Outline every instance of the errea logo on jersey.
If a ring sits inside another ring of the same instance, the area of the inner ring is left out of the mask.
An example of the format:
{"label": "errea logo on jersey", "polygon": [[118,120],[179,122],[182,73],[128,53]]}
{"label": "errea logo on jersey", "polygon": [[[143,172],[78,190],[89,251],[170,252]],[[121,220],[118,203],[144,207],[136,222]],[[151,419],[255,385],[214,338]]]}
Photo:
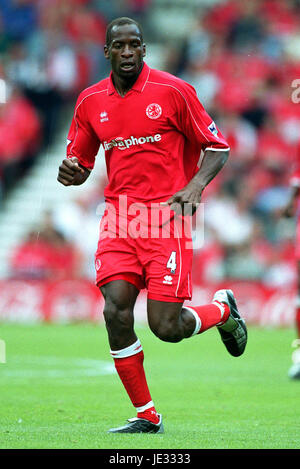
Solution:
{"label": "errea logo on jersey", "polygon": [[117,137],[109,142],[105,141],[103,143],[104,150],[110,150],[114,147],[118,148],[120,150],[124,150],[128,149],[132,146],[141,145],[143,145],[147,143],[154,143],[159,142],[162,138],[160,134],[157,134],[153,136],[151,134],[150,136],[135,138],[137,137],[132,136],[126,139],[122,137]]}
{"label": "errea logo on jersey", "polygon": [[167,275],[164,277],[163,284],[172,285],[172,280],[173,280],[172,276]]}
{"label": "errea logo on jersey", "polygon": [[101,124],[103,122],[105,122],[109,120],[108,117],[108,113],[106,111],[102,111],[100,114],[100,120]]}

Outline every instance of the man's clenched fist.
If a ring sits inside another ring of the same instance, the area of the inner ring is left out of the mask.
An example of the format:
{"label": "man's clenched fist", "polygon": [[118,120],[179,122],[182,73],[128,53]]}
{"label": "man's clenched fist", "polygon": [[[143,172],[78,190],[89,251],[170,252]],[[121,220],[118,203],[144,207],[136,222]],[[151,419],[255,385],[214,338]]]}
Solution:
{"label": "man's clenched fist", "polygon": [[81,185],[89,177],[90,171],[80,166],[77,157],[73,157],[68,159],[64,159],[59,167],[58,175],[57,180],[62,184],[66,186],[77,185]]}

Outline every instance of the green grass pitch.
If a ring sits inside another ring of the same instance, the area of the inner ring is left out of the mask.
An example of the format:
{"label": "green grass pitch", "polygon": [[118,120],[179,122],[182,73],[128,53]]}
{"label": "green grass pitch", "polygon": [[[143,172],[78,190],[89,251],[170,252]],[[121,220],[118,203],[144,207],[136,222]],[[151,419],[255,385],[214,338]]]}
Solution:
{"label": "green grass pitch", "polygon": [[300,382],[288,379],[287,372],[291,362],[291,344],[295,334],[293,329],[271,329],[249,328],[249,341],[244,355],[237,359],[228,354],[215,329],[175,344],[161,342],[151,334],[147,327],[137,326],[136,331],[143,345],[145,356],[145,368],[152,397],[159,412],[163,413],[165,433],[158,435],[111,435],[106,433],[108,428],[124,424],[127,418],[135,416],[134,410],[112,366],[106,332],[103,325],[80,324],[72,325],[45,325],[31,326],[6,324],[0,326],[0,338],[6,342],[6,364],[0,364],[0,448],[29,448],[170,449],[206,449],[210,448],[257,449],[283,449],[300,447]]}

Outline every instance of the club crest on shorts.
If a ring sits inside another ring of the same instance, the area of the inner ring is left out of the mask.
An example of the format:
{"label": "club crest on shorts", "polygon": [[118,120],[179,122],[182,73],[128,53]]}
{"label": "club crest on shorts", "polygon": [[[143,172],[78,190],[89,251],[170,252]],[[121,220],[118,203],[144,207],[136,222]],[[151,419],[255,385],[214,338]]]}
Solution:
{"label": "club crest on shorts", "polygon": [[99,271],[101,267],[101,261],[100,259],[96,259],[95,263],[96,271]]}
{"label": "club crest on shorts", "polygon": [[146,109],[146,115],[151,119],[156,119],[160,117],[162,113],[162,109],[160,105],[156,103],[151,103],[153,104],[149,104]]}

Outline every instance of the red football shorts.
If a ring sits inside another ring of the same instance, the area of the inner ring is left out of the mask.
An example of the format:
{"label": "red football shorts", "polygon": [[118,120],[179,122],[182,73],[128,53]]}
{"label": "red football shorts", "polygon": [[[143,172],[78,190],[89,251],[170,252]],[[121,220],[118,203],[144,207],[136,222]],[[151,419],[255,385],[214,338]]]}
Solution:
{"label": "red football shorts", "polygon": [[95,256],[96,278],[96,284],[100,287],[114,280],[123,279],[133,284],[139,289],[147,289],[149,299],[171,302],[182,302],[187,299],[191,299],[192,293],[192,286],[191,275],[193,251],[190,224],[192,219],[188,216],[184,217],[175,215],[172,219],[160,225],[147,225],[135,219],[125,220],[116,217],[111,224],[106,210],[100,224],[100,233],[97,251]]}

